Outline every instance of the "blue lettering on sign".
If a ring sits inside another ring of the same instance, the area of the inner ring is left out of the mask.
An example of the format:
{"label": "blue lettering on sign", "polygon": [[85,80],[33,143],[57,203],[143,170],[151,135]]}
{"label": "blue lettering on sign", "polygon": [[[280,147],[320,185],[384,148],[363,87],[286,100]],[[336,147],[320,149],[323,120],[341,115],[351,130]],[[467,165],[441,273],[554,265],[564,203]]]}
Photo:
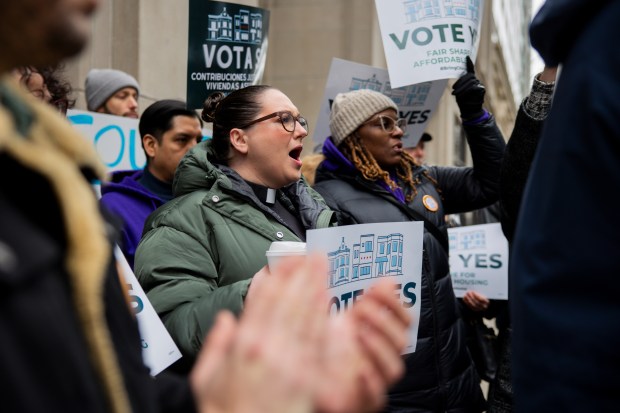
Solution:
{"label": "blue lettering on sign", "polygon": [[74,124],[79,125],[92,125],[93,121],[93,117],[89,115],[72,115],[67,118]]}
{"label": "blue lettering on sign", "polygon": [[[130,168],[135,170],[144,168],[145,162],[140,165],[137,162],[138,153],[136,147],[141,145],[136,129],[132,128],[127,131],[128,139],[126,139],[127,135],[121,126],[114,124],[108,124],[95,132],[93,135],[87,134],[93,137],[93,143],[96,149],[102,142],[109,143],[111,139],[118,139],[118,145],[106,145],[107,148],[113,148],[112,153],[106,151],[106,158],[110,160],[110,154],[113,160],[105,163],[108,168],[115,168],[122,164],[123,160],[127,158]],[[94,125],[94,116],[86,114],[74,114],[68,116],[68,120],[75,125]],[[126,149],[127,143],[129,147],[127,152]],[[97,152],[101,154],[101,150]]]}
{"label": "blue lettering on sign", "polygon": [[[357,300],[359,300],[364,293],[363,289],[362,289],[341,293],[340,297],[335,296],[330,299],[328,306],[328,311],[332,314],[336,314],[343,310],[347,310],[350,306],[354,305]],[[400,300],[400,293],[402,290],[403,299],[401,299],[401,305],[405,308],[410,308],[415,305],[417,300],[416,291],[417,286],[415,282],[411,281],[402,286],[402,284],[395,284],[396,295]]]}
{"label": "blue lettering on sign", "polygon": [[139,169],[143,168],[137,165],[136,164],[136,156],[135,149],[136,135],[136,131],[132,129],[130,132],[130,138],[129,136],[130,146],[129,145],[130,150],[129,152],[131,168],[134,169]]}
{"label": "blue lettering on sign", "polygon": [[[139,296],[131,294],[129,294],[129,296],[132,302],[131,305],[136,315],[140,313],[144,308],[144,304],[142,300]],[[127,284],[128,288],[128,291],[133,291],[133,289],[132,284]]]}
{"label": "blue lettering on sign", "polygon": [[120,127],[116,125],[110,125],[103,128],[95,134],[94,142],[95,146],[96,146],[100,138],[107,132],[111,130],[116,130],[121,140],[120,151],[115,161],[105,164],[109,167],[112,168],[120,163],[124,155],[125,139],[124,133]]}

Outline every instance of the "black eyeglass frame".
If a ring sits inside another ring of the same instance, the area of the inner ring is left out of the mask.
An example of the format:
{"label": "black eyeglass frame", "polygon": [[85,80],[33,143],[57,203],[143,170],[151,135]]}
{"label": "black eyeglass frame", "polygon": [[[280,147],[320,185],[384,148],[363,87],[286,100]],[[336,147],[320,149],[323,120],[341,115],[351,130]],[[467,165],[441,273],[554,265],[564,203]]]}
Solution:
{"label": "black eyeglass frame", "polygon": [[[309,126],[308,122],[304,117],[300,115],[296,117],[289,111],[279,111],[273,113],[254,120],[245,125],[240,127],[240,129],[244,129],[263,121],[276,117],[278,117],[280,122],[282,126],[287,132],[294,133],[298,121],[302,127],[309,134]],[[282,119],[282,114],[287,114],[291,116],[294,120],[293,126],[293,130],[288,130],[285,125]]]}

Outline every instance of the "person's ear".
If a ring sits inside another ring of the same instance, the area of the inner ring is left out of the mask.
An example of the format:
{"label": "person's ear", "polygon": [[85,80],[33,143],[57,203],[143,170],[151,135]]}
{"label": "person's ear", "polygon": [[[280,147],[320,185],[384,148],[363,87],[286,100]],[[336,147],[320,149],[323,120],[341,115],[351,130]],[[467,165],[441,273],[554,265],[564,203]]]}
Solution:
{"label": "person's ear", "polygon": [[231,146],[238,152],[242,154],[247,154],[248,148],[247,136],[243,130],[238,128],[232,128],[229,135],[230,137]]}
{"label": "person's ear", "polygon": [[157,141],[156,137],[150,134],[146,134],[142,139],[142,141],[145,153],[146,153],[147,157],[152,158],[155,156]]}

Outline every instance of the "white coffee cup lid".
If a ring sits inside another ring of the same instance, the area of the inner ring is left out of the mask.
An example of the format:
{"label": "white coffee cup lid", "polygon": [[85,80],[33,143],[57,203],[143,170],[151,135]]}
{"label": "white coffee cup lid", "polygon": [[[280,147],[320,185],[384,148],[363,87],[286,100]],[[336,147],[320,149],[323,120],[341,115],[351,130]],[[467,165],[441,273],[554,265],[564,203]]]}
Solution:
{"label": "white coffee cup lid", "polygon": [[278,241],[272,242],[268,251],[267,250],[267,255],[275,255],[290,254],[301,255],[306,254],[306,242]]}

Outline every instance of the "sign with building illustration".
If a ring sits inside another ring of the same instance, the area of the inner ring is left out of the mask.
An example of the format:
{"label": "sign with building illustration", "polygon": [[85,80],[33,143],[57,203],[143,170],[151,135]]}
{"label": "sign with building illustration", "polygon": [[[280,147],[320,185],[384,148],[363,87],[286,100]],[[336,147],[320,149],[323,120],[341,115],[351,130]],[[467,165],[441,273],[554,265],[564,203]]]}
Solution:
{"label": "sign with building illustration", "polygon": [[480,30],[485,0],[375,0],[381,33],[390,77],[393,87],[400,87],[421,82],[460,77],[466,70],[466,56],[470,56],[474,63],[478,47]]}
{"label": "sign with building illustration", "polygon": [[[399,297],[403,307],[407,309],[414,320],[418,320],[420,316],[423,222],[398,222],[354,225],[307,231],[307,251],[319,251],[327,254],[329,265],[329,272],[326,284],[330,296],[329,311],[333,314],[346,310],[358,300],[363,299],[363,295],[379,278],[390,277],[396,284],[395,295]],[[419,322],[413,321],[409,331],[409,342],[403,354],[415,352]]]}
{"label": "sign with building illustration", "polygon": [[502,231],[499,223],[448,228],[450,261],[450,269],[454,291],[457,297],[462,297],[468,289],[484,294],[487,298],[504,300],[508,299],[508,243]]}
{"label": "sign with building illustration", "polygon": [[264,71],[268,42],[269,12],[263,9],[226,2],[198,0],[189,0],[188,51],[187,80],[187,104],[192,109],[202,108],[204,100],[213,92],[220,91],[226,94],[249,85],[260,83]]}
{"label": "sign with building illustration", "polygon": [[331,64],[322,101],[317,123],[313,136],[314,152],[320,152],[323,143],[327,137],[331,135],[329,128],[329,119],[332,103],[335,97],[339,93],[360,89],[369,89],[381,92],[390,97],[399,107],[399,117],[407,119],[406,135],[402,139],[405,147],[411,147],[415,146],[428,125],[446,86],[447,80],[419,83],[400,88],[393,88],[387,70],[341,59],[334,58]]}
{"label": "sign with building illustration", "polygon": [[142,354],[145,365],[149,367],[151,375],[155,376],[176,361],[182,357],[181,353],[150,302],[126,260],[120,249],[116,246],[115,251],[115,256],[127,284],[129,296],[131,300],[131,304],[136,316],[141,337],[142,350]]}

